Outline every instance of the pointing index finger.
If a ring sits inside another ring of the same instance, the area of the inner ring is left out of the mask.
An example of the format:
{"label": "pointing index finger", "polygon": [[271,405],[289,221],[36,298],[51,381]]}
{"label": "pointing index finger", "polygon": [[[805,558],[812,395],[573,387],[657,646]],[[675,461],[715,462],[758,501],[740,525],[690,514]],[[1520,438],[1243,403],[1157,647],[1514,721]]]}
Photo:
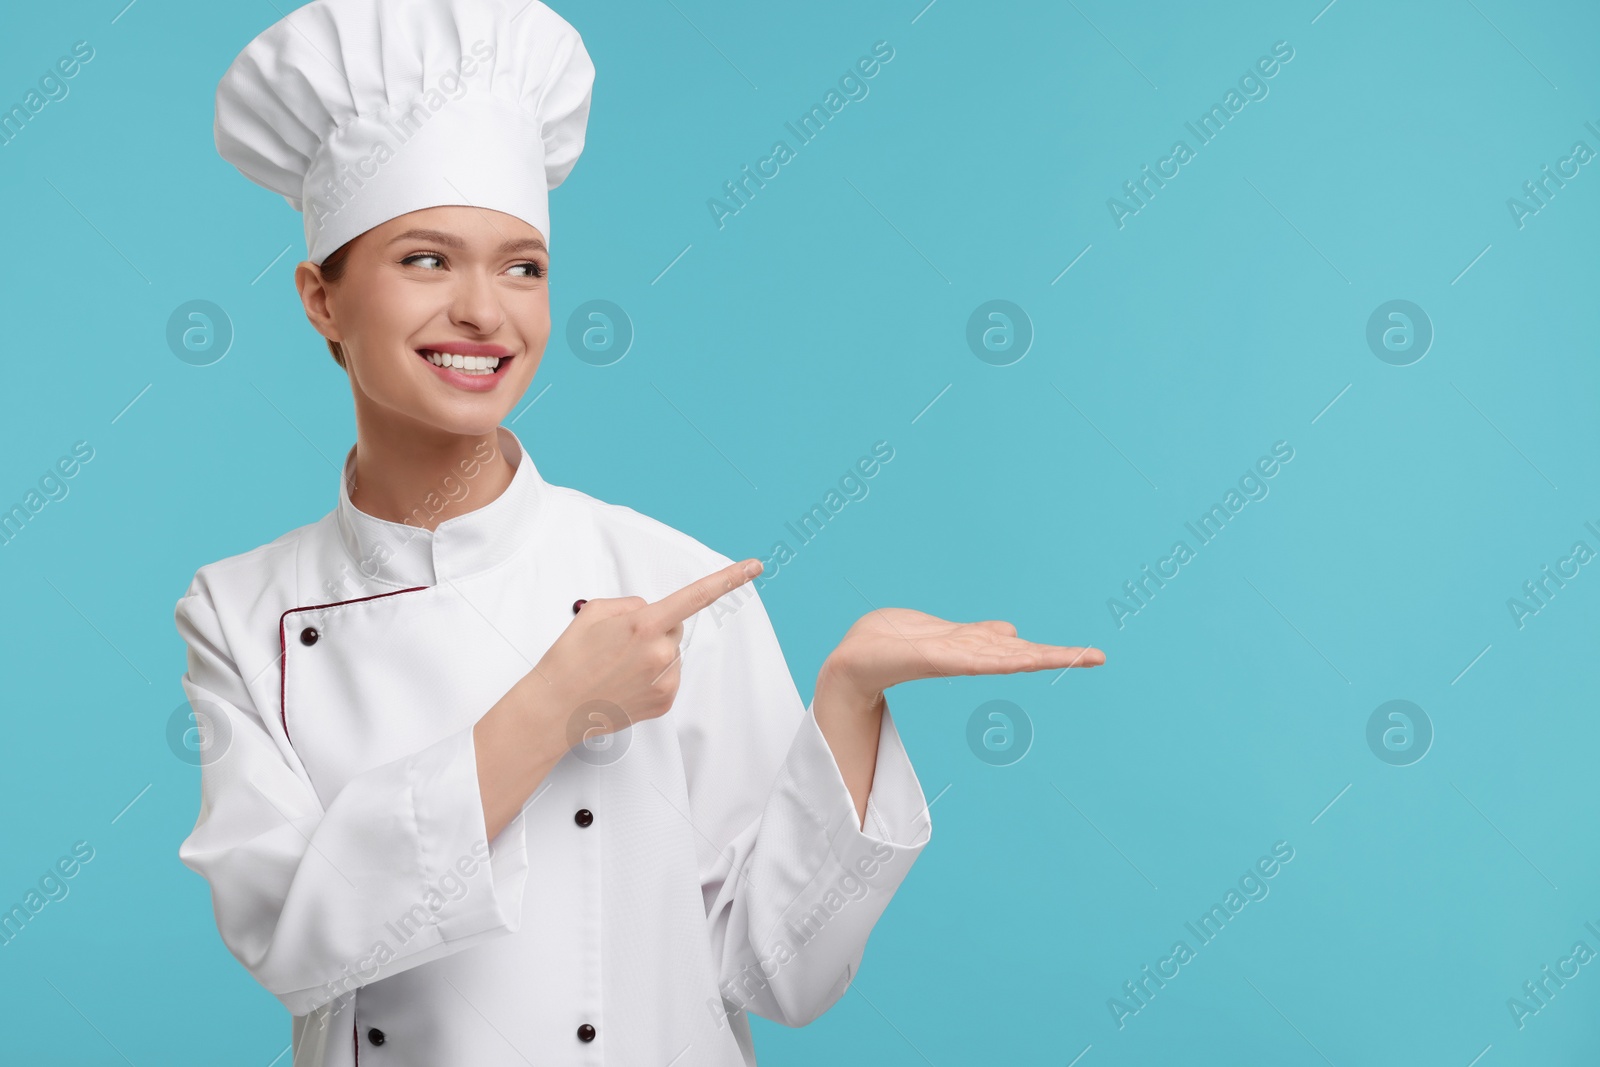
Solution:
{"label": "pointing index finger", "polygon": [[752,558],[737,562],[701,578],[649,605],[644,610],[665,628],[680,624],[692,615],[708,606],[724,595],[745,584],[762,571],[762,565],[759,560]]}

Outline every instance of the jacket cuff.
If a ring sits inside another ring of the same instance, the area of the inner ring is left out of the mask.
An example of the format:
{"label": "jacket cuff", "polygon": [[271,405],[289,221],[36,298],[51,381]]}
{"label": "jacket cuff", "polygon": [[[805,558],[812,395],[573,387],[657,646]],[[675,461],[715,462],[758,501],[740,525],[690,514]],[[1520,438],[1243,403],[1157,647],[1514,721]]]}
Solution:
{"label": "jacket cuff", "polygon": [[907,868],[931,838],[931,822],[927,802],[887,706],[882,713],[876,761],[863,824],[858,820],[855,805],[836,760],[816,720],[813,705],[809,705],[791,748],[782,774],[821,827],[836,858],[848,868],[868,853],[881,858],[887,845]]}
{"label": "jacket cuff", "polygon": [[526,816],[521,811],[490,843],[486,835],[473,729],[469,726],[420,751],[408,762],[407,771],[426,896],[424,903],[443,942],[472,943],[518,929],[521,925],[523,892],[529,868],[526,846]]}
{"label": "jacket cuff", "polygon": [[839,768],[809,706],[789,749],[761,827],[763,837],[775,836],[804,859],[791,865],[787,879],[762,874],[760,884],[772,897],[751,913],[752,944],[780,962],[797,955],[806,961],[773,985],[779,1020],[790,1026],[805,1025],[838,1000],[859,969],[870,932],[931,836],[931,824],[922,790],[887,709],[883,713],[873,779],[863,826]]}

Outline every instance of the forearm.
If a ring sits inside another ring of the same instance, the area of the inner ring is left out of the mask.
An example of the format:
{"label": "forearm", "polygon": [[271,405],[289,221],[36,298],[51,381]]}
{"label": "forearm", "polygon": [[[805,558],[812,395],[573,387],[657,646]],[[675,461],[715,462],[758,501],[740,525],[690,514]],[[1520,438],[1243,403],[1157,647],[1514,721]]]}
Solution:
{"label": "forearm", "polygon": [[847,679],[831,662],[826,660],[819,674],[813,700],[813,710],[818,726],[832,753],[853,801],[859,826],[864,826],[866,807],[871,790],[886,699],[882,691],[864,692]]}
{"label": "forearm", "polygon": [[473,733],[487,839],[491,841],[509,824],[569,748],[565,727],[567,723],[551,693],[536,673],[530,673],[509,690],[476,724]]}

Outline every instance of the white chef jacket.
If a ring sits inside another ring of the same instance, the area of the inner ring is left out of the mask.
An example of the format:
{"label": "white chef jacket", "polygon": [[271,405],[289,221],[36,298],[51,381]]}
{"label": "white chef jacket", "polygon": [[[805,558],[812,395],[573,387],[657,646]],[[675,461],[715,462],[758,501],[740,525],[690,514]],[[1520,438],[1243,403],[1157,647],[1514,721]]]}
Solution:
{"label": "white chef jacket", "polygon": [[[858,969],[870,931],[932,833],[927,800],[886,710],[864,827],[812,711],[800,699],[758,593],[748,584],[685,622],[679,693],[669,713],[568,750],[513,821],[486,842],[472,727],[572,622],[575,600],[636,595],[651,602],[733,561],[687,535],[631,509],[545,482],[511,430],[498,439],[516,474],[500,497],[428,530],[364,514],[349,499],[355,449],[348,451],[336,510],[253,550],[201,567],[174,612],[188,651],[184,688],[209,744],[202,754],[201,813],[178,855],[209,882],[218,929],[229,951],[292,1013],[293,1067],[563,1065],[738,1067],[755,1063],[746,1010],[793,1027],[812,1021],[840,997]],[[442,497],[482,491],[466,475],[440,488]]]}

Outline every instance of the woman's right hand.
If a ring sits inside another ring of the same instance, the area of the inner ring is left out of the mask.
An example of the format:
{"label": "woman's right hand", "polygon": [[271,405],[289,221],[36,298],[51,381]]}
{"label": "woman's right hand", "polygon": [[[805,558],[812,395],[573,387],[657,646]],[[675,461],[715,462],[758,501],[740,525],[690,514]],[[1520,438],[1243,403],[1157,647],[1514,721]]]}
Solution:
{"label": "woman's right hand", "polygon": [[683,623],[687,618],[761,573],[761,561],[749,558],[712,573],[652,604],[637,596],[589,600],[532,670],[522,677],[474,726],[473,738],[487,839],[491,841],[518,815],[548,773],[574,746],[594,744],[593,738],[623,730],[636,721],[660,717],[670,709],[678,691]]}
{"label": "woman's right hand", "polygon": [[762,571],[761,561],[751,558],[724,567],[652,603],[637,596],[586,600],[569,626],[552,645],[524,681],[568,723],[568,742],[575,744],[597,735],[619,731],[638,721],[656,718],[670,710],[680,685],[682,625],[692,615],[750,581]]}

